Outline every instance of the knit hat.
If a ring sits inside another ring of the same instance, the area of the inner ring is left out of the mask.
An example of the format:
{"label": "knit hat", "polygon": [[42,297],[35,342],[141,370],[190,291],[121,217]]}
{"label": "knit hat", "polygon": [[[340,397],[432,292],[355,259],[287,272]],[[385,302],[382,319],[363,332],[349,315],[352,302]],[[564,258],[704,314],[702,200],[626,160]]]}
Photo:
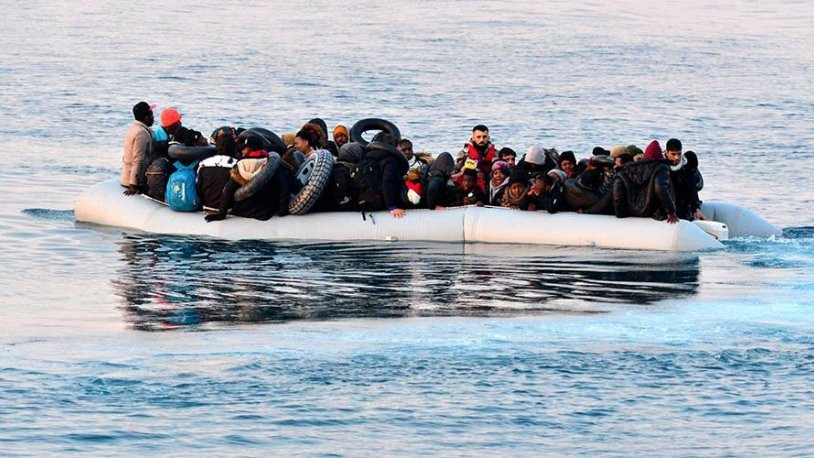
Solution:
{"label": "knit hat", "polygon": [[343,134],[347,137],[349,138],[349,132],[347,128],[343,125],[342,124],[338,124],[334,129],[332,135],[332,136],[335,140],[338,134]]}
{"label": "knit hat", "polygon": [[647,146],[644,153],[644,159],[650,159],[663,160],[664,158],[659,142],[656,140],[652,140]]}
{"label": "knit hat", "polygon": [[508,185],[510,186],[514,183],[521,183],[524,185],[528,185],[529,177],[527,172],[521,168],[515,168],[510,175]]}
{"label": "knit hat", "polygon": [[563,171],[559,169],[553,169],[548,172],[548,175],[557,180],[561,183],[564,183],[567,178],[567,174]]}
{"label": "knit hat", "polygon": [[492,168],[491,170],[492,174],[495,170],[501,170],[505,176],[509,176],[511,173],[511,168],[508,162],[501,160],[497,160],[492,164]]}
{"label": "knit hat", "polygon": [[643,154],[643,151],[635,145],[631,144],[626,147],[626,152],[629,154],[633,157],[634,157],[639,154]]}
{"label": "knit hat", "polygon": [[163,109],[160,117],[162,127],[168,127],[182,120],[182,116],[179,111],[175,108],[171,108]]}
{"label": "knit hat", "polygon": [[572,151],[564,151],[560,156],[560,163],[565,160],[571,161],[575,166],[577,163],[574,152]]}
{"label": "knit hat", "polygon": [[286,147],[293,145],[295,137],[295,133],[293,132],[287,132],[283,134],[281,138]]}
{"label": "knit hat", "polygon": [[610,151],[609,151],[605,149],[600,146],[598,146],[592,149],[592,155],[596,156],[599,155],[610,155]]}
{"label": "knit hat", "polygon": [[626,147],[623,145],[615,145],[610,151],[610,156],[614,158],[616,158],[620,155],[626,152]]}
{"label": "knit hat", "polygon": [[525,157],[525,162],[532,164],[539,165],[545,165],[546,153],[542,146],[537,144],[530,147],[526,150]]}

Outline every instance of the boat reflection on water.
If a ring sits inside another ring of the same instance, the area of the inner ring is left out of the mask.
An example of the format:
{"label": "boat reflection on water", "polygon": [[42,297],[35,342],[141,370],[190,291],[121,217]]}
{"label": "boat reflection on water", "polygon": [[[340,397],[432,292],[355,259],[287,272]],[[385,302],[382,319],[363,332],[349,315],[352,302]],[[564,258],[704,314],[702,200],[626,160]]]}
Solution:
{"label": "boat reflection on water", "polygon": [[118,243],[123,263],[113,284],[122,301],[126,319],[136,330],[163,330],[209,322],[236,323],[367,317],[518,315],[548,313],[599,313],[627,304],[644,304],[696,294],[699,278],[699,261],[696,254],[620,251],[585,248],[471,244],[330,242],[322,243],[289,243],[261,241],[232,242],[186,238],[160,238],[144,235],[127,235]]}

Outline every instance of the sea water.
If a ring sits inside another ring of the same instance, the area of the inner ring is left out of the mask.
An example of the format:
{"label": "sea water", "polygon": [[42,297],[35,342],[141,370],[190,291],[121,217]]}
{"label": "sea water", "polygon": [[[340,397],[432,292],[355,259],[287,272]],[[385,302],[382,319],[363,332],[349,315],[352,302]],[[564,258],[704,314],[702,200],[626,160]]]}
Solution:
{"label": "sea water", "polygon": [[[643,2],[361,2],[198,2],[2,2],[0,72],[0,455],[22,454],[328,455],[808,455],[814,452],[814,190],[814,85],[814,8],[806,1]],[[572,248],[450,244],[229,242],[155,235],[74,223],[72,202],[84,188],[119,174],[123,138],[133,104],[141,100],[182,111],[185,125],[208,133],[220,125],[262,126],[284,133],[319,115],[332,126],[371,116],[392,120],[419,150],[456,152],[477,123],[489,125],[495,143],[521,152],[534,143],[587,156],[593,147],[679,138],[699,156],[706,184],[701,199],[733,201],[751,208],[785,230],[783,238],[729,240],[721,252],[680,254]]]}

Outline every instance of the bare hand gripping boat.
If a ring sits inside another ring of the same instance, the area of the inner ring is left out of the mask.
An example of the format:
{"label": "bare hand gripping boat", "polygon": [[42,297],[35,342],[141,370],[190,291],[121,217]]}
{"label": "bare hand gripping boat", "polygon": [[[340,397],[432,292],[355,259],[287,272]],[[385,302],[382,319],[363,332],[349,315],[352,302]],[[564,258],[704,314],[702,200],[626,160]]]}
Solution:
{"label": "bare hand gripping boat", "polygon": [[[274,217],[267,221],[230,217],[222,221],[207,223],[201,213],[174,212],[162,204],[141,196],[124,196],[116,178],[95,185],[83,192],[75,203],[75,221],[110,226],[114,226],[161,234],[204,236],[224,239],[315,240],[431,241],[465,243],[498,243],[591,246],[607,248],[673,251],[689,251],[718,249],[724,247],[720,242],[693,223],[683,220],[676,224],[644,218],[619,218],[603,215],[587,215],[568,212],[550,214],[541,211],[530,212],[490,207],[464,207],[441,210],[409,210],[404,218],[395,219],[386,211],[368,213],[350,212],[316,213],[299,216]],[[724,202],[705,202],[701,210],[713,220],[726,224],[732,237],[767,237],[781,235],[780,230],[755,213],[741,206]]]}

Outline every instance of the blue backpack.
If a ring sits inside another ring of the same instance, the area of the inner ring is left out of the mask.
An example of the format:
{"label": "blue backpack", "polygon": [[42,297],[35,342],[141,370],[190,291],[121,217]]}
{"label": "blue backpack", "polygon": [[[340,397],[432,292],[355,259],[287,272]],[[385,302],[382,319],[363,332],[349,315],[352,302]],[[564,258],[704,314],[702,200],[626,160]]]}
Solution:
{"label": "blue backpack", "polygon": [[179,161],[173,163],[177,170],[171,174],[167,183],[165,194],[165,201],[173,211],[189,212],[198,211],[201,207],[201,201],[196,190],[196,174],[195,169],[199,161],[195,161],[188,165],[184,165]]}

